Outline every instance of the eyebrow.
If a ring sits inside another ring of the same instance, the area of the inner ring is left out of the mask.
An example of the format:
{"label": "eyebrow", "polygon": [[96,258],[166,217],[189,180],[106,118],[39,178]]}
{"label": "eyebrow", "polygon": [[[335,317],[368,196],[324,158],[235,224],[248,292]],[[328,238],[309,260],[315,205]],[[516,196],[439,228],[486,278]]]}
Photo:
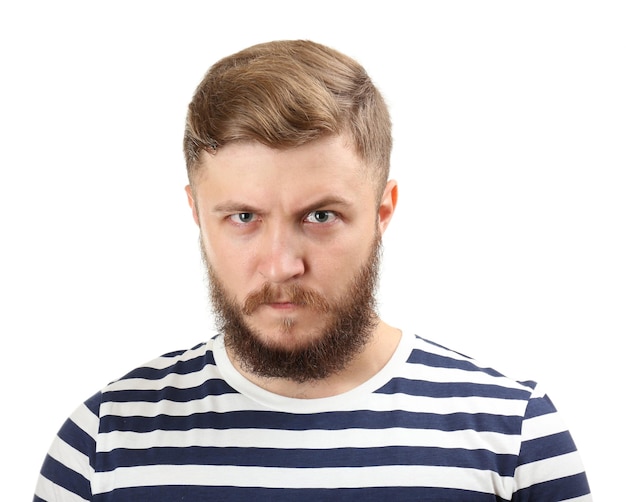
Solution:
{"label": "eyebrow", "polygon": [[[248,212],[258,214],[263,214],[263,210],[246,203],[233,200],[229,200],[218,204],[212,208],[212,212],[217,213],[239,213]],[[307,213],[314,210],[330,206],[335,206],[346,207],[352,205],[347,199],[339,196],[327,196],[315,201],[295,212],[303,213]]]}
{"label": "eyebrow", "polygon": [[259,213],[260,210],[246,203],[242,203],[234,201],[225,201],[225,202],[218,204],[212,208],[212,212],[217,213],[242,213],[246,212],[255,213]]}
{"label": "eyebrow", "polygon": [[329,196],[318,200],[313,203],[306,206],[299,211],[303,213],[307,213],[314,210],[331,206],[336,207],[347,207],[352,204],[346,199],[342,197],[338,196]]}

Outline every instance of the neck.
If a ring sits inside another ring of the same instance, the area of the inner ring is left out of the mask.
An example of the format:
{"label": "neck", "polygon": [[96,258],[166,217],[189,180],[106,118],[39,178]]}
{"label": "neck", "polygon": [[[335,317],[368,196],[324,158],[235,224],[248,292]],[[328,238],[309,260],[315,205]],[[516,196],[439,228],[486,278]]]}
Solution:
{"label": "neck", "polygon": [[372,336],[363,350],[341,371],[319,380],[300,382],[285,378],[273,378],[263,377],[244,369],[239,363],[236,357],[227,349],[228,356],[235,368],[246,378],[258,386],[270,392],[287,397],[306,399],[323,398],[338,395],[349,391],[367,381],[382,369],[394,353],[400,341],[401,333],[398,329],[394,328],[379,320]]}

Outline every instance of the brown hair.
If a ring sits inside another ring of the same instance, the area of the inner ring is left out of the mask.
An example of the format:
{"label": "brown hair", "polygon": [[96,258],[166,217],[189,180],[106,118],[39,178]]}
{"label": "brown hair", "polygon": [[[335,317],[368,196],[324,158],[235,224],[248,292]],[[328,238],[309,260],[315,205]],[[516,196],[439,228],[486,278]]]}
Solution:
{"label": "brown hair", "polygon": [[386,104],[362,66],[352,59],[328,47],[309,41],[276,41],[253,46],[219,61],[211,67],[197,88],[188,109],[184,139],[184,150],[189,180],[197,168],[201,151],[215,152],[219,147],[235,141],[257,141],[274,148],[295,147],[327,135],[347,133],[357,153],[373,171],[381,194],[388,177],[392,139],[390,118]]}

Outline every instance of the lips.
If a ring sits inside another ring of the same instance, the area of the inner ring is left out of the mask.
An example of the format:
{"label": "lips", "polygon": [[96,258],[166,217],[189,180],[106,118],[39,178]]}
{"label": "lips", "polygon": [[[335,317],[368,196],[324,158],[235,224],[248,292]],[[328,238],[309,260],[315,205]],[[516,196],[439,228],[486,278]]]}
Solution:
{"label": "lips", "polygon": [[282,309],[288,309],[297,307],[303,305],[288,301],[283,301],[279,302],[270,302],[265,304],[273,308]]}
{"label": "lips", "polygon": [[265,305],[272,308],[284,310],[307,306],[319,311],[320,312],[329,312],[330,306],[324,297],[315,291],[298,285],[291,285],[287,287],[277,288],[267,283],[263,287],[249,295],[244,302],[242,312],[247,315],[251,315],[258,307]]}

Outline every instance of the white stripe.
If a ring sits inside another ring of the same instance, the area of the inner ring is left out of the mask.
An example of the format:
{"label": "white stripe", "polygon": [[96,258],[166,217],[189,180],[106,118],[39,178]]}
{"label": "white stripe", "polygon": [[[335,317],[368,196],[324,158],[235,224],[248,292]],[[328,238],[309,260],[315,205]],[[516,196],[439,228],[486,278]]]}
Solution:
{"label": "white stripe", "polygon": [[582,496],[564,500],[563,502],[592,502],[592,499],[591,495],[584,495]]}
{"label": "white stripe", "polygon": [[[373,395],[362,401],[363,406],[357,407],[354,401],[347,400],[332,409],[337,412],[346,411],[387,411],[397,409],[418,413],[434,413],[440,415],[456,413],[482,413],[498,415],[523,416],[527,401],[518,400],[477,397],[436,398],[419,396],[403,396],[379,394]],[[139,416],[144,417],[154,417],[161,415],[181,417],[196,413],[213,412],[221,413],[239,411],[269,411],[266,406],[245,398],[238,394],[227,394],[218,396],[208,396],[202,399],[184,402],[176,402],[165,400],[154,402],[104,402],[101,408],[101,416],[111,415],[123,417]]]}
{"label": "white stripe", "polygon": [[524,441],[540,438],[565,431],[567,430],[564,423],[558,414],[553,412],[548,414],[535,417],[525,420],[522,427],[522,436]]}
{"label": "white stripe", "polygon": [[185,374],[168,373],[166,376],[160,379],[128,378],[114,382],[107,386],[103,391],[146,390],[152,390],[150,391],[160,390],[166,387],[171,387],[181,389],[186,389],[196,387],[214,379],[222,381],[216,369],[208,365],[203,367],[201,371]]}
{"label": "white stripe", "polygon": [[481,370],[492,372],[495,370],[470,357],[458,353],[452,350],[440,347],[423,339],[415,337],[413,344],[414,349],[423,351],[424,352],[441,356],[445,358],[463,362],[469,362],[477,368]]}
{"label": "white stripe", "polygon": [[167,357],[162,356],[154,359],[140,366],[139,368],[143,367],[157,369],[157,370],[164,369],[173,365],[179,361],[188,361],[204,355],[212,347],[213,341],[209,340],[204,344],[192,350],[191,349],[183,351],[180,355]]}
{"label": "white stripe", "polygon": [[421,379],[429,382],[446,383],[472,383],[492,385],[497,385],[508,389],[519,390],[530,392],[532,389],[504,376],[493,375],[482,371],[472,371],[455,368],[433,367],[416,363],[408,363],[401,366],[395,374],[396,377],[405,378],[411,380]]}
{"label": "white stripe", "polygon": [[532,398],[542,398],[546,396],[546,394],[543,389],[541,385],[542,384],[537,384],[533,390],[531,397]]}
{"label": "white stripe", "polygon": [[89,479],[93,476],[93,470],[89,463],[89,458],[85,455],[71,446],[61,439],[57,437],[53,442],[48,453],[53,458],[62,464],[86,478]]}
{"label": "white stripe", "polygon": [[99,426],[99,418],[84,404],[80,405],[70,417],[71,421],[75,423],[78,427],[84,431],[95,440],[96,438]]}
{"label": "white stripe", "polygon": [[406,486],[454,488],[499,495],[505,498],[510,496],[512,483],[510,477],[502,479],[490,472],[470,469],[423,466],[390,466],[359,468],[330,468],[310,469],[213,466],[146,466],[140,467],[119,468],[109,473],[100,473],[93,487],[94,494],[107,492],[107,486],[124,487],[174,485],[203,486],[229,486],[275,488],[350,488],[373,487]]}
{"label": "white stripe", "polygon": [[88,502],[87,500],[53,483],[49,480],[41,475],[40,474],[34,494],[44,500],[59,502]]}
{"label": "white stripe", "polygon": [[487,449],[497,454],[507,454],[516,455],[519,450],[519,437],[490,432],[477,432],[472,430],[451,432],[423,429],[388,428],[379,430],[353,429],[333,431],[320,430],[298,431],[250,429],[227,430],[199,429],[188,431],[164,431],[160,430],[144,433],[116,431],[100,435],[97,445],[98,452],[105,452],[124,447],[135,449],[145,449],[153,447],[186,447],[190,446],[217,447],[307,449],[360,448],[393,446],[457,448],[472,449]]}
{"label": "white stripe", "polygon": [[[452,383],[456,382],[498,385],[511,389],[529,390],[529,388],[503,376],[495,376],[479,371],[470,371],[452,368],[439,368],[418,364],[401,364],[396,376],[411,379],[416,379],[416,367],[422,367],[418,374],[420,379],[431,382]],[[168,374],[165,378],[158,380],[135,378],[124,379],[112,383],[104,390],[126,390],[161,389],[168,386],[179,388],[190,388],[200,385],[209,378],[220,378],[219,372],[214,367],[203,367],[200,371],[184,375]],[[145,368],[164,369],[174,365],[178,361],[190,360],[203,355],[214,346],[212,340],[207,345],[173,358],[159,358],[144,364]],[[428,350],[458,361],[468,361],[475,365],[476,362],[453,354],[440,350],[435,347],[427,346],[422,350]],[[483,369],[480,365],[476,365],[478,369]],[[208,374],[206,370],[214,370]]]}
{"label": "white stripe", "polygon": [[577,452],[574,452],[558,456],[523,465],[518,467],[515,474],[515,478],[518,489],[523,489],[539,483],[550,481],[578,474],[583,472],[583,467]]}

